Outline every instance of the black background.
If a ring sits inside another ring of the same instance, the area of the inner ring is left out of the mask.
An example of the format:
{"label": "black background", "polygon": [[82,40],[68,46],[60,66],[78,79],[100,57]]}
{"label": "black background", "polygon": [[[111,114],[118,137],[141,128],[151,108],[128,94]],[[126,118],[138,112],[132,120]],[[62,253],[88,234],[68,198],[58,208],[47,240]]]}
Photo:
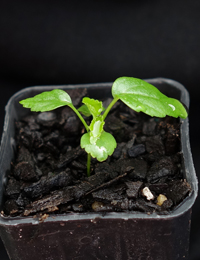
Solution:
{"label": "black background", "polygon": [[[10,96],[24,87],[36,85],[43,85],[106,82],[110,82],[121,76],[131,76],[141,78],[166,77],[176,80],[183,84],[189,90],[191,101],[189,118],[190,120],[190,135],[192,152],[197,175],[200,175],[199,144],[200,146],[199,133],[200,55],[200,0],[194,0],[147,0],[117,1],[111,0],[91,1],[37,0],[33,1],[17,0],[6,1],[2,0],[0,6],[0,134],[2,132],[4,113],[4,108]],[[197,199],[193,211],[190,250],[190,260],[200,260],[200,216],[199,199]],[[4,248],[0,240],[0,260],[8,259]]]}

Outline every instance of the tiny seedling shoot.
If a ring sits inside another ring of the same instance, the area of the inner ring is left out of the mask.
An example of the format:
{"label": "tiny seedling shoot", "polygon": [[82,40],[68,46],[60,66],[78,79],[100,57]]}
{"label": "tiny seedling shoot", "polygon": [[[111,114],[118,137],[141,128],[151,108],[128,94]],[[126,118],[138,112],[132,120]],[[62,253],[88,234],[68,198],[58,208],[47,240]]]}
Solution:
{"label": "tiny seedling shoot", "polygon": [[[81,137],[80,144],[81,148],[85,149],[88,155],[87,164],[87,175],[90,176],[90,172],[91,156],[101,162],[107,159],[114,151],[117,145],[115,139],[111,134],[104,131],[105,120],[110,110],[119,99],[132,109],[138,112],[141,111],[153,117],[165,117],[166,115],[174,117],[180,117],[185,119],[187,116],[187,112],[183,105],[178,100],[168,97],[163,94],[154,86],[140,79],[129,77],[120,77],[113,82],[112,91],[113,100],[105,110],[102,103],[102,102],[85,96],[82,100],[83,105],[79,108],[75,108],[69,95],[64,91],[59,89],[55,89],[51,91],[44,92],[33,97],[20,101],[20,102],[25,108],[29,108],[33,111],[38,112],[43,112],[50,111],[63,106],[69,106],[77,115],[83,124],[87,132]],[[90,125],[88,125],[81,114],[81,113],[85,116],[93,116]]]}

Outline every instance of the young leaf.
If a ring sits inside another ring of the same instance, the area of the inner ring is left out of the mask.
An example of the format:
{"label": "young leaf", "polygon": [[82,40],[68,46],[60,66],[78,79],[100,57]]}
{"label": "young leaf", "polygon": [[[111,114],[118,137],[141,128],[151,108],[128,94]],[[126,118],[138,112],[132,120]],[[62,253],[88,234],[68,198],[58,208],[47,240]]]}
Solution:
{"label": "young leaf", "polygon": [[90,132],[90,140],[91,144],[92,144],[96,143],[97,139],[101,136],[101,134],[103,131],[103,127],[105,123],[102,119],[102,117],[98,117],[98,118],[93,119],[89,127],[90,131],[89,134]]}
{"label": "young leaf", "polygon": [[72,105],[72,102],[70,96],[64,91],[59,89],[55,89],[51,91],[44,92],[35,96],[34,97],[25,99],[19,102],[21,104],[26,108],[30,108],[32,110],[30,111],[40,112],[38,111],[43,112],[53,110],[59,107],[67,105]]}
{"label": "young leaf", "polygon": [[99,116],[104,109],[103,106],[102,102],[97,100],[86,97],[84,97],[82,101],[88,108],[90,112],[93,116],[94,117],[95,117]]}
{"label": "young leaf", "polygon": [[85,104],[83,105],[79,108],[78,107],[78,111],[82,113],[84,116],[88,117],[92,115],[87,106]]}
{"label": "young leaf", "polygon": [[115,99],[117,98],[124,102],[128,106],[139,113],[141,111],[151,116],[161,117],[165,117],[167,115],[175,117],[187,118],[187,113],[184,107],[177,99],[169,98],[160,92],[157,88],[150,84],[140,79],[133,78],[129,77],[121,77],[116,80],[113,84],[112,89],[112,94]]}
{"label": "young leaf", "polygon": [[96,144],[91,144],[90,139],[90,134],[88,133],[84,134],[81,139],[81,147],[85,149],[88,154],[91,154],[91,156],[101,162],[107,159],[110,154],[111,156],[113,152],[116,147],[116,141],[112,135],[104,131],[101,135],[99,139],[97,140]]}

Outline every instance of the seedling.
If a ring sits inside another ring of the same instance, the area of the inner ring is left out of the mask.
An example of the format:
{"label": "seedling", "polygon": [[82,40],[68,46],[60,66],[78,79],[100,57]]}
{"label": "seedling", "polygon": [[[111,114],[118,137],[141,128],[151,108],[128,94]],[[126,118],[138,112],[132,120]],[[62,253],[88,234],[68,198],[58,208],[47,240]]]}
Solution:
{"label": "seedling", "polygon": [[[51,91],[44,92],[33,97],[20,101],[23,106],[32,110],[30,111],[41,112],[50,111],[63,106],[69,106],[77,115],[83,124],[87,132],[81,137],[80,146],[88,153],[87,166],[87,175],[90,176],[90,172],[91,156],[101,162],[107,159],[114,151],[117,145],[115,138],[109,133],[104,130],[105,120],[110,110],[119,99],[132,109],[138,112],[141,111],[151,116],[162,117],[168,116],[186,118],[187,116],[187,112],[183,105],[178,100],[171,98],[169,98],[163,94],[154,86],[140,79],[129,77],[120,77],[114,81],[112,88],[112,93],[113,99],[107,108],[104,109],[102,102],[85,96],[82,100],[83,105],[78,109],[75,108],[69,95],[64,91],[59,89],[55,89]],[[80,113],[86,116],[93,116],[90,125],[88,125]]]}

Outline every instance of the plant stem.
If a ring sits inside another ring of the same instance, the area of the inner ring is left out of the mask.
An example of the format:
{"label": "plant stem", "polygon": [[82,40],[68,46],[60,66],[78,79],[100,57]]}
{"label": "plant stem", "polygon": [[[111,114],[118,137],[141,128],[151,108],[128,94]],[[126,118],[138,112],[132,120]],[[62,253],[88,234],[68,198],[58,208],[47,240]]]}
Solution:
{"label": "plant stem", "polygon": [[[87,132],[89,132],[89,128],[87,124],[84,119],[76,108],[71,104],[70,106],[71,108],[77,115],[85,127]],[[87,176],[90,177],[91,160],[91,156],[89,153],[87,156]]]}
{"label": "plant stem", "polygon": [[70,106],[71,108],[77,115],[85,127],[87,132],[89,132],[89,128],[87,124],[84,119],[76,108],[71,104]]}
{"label": "plant stem", "polygon": [[113,99],[105,111],[103,115],[103,119],[104,121],[106,117],[110,110],[113,106],[113,105],[120,99],[116,97],[116,98]]}
{"label": "plant stem", "polygon": [[90,177],[90,172],[91,160],[91,156],[88,152],[87,159],[87,176]]}

